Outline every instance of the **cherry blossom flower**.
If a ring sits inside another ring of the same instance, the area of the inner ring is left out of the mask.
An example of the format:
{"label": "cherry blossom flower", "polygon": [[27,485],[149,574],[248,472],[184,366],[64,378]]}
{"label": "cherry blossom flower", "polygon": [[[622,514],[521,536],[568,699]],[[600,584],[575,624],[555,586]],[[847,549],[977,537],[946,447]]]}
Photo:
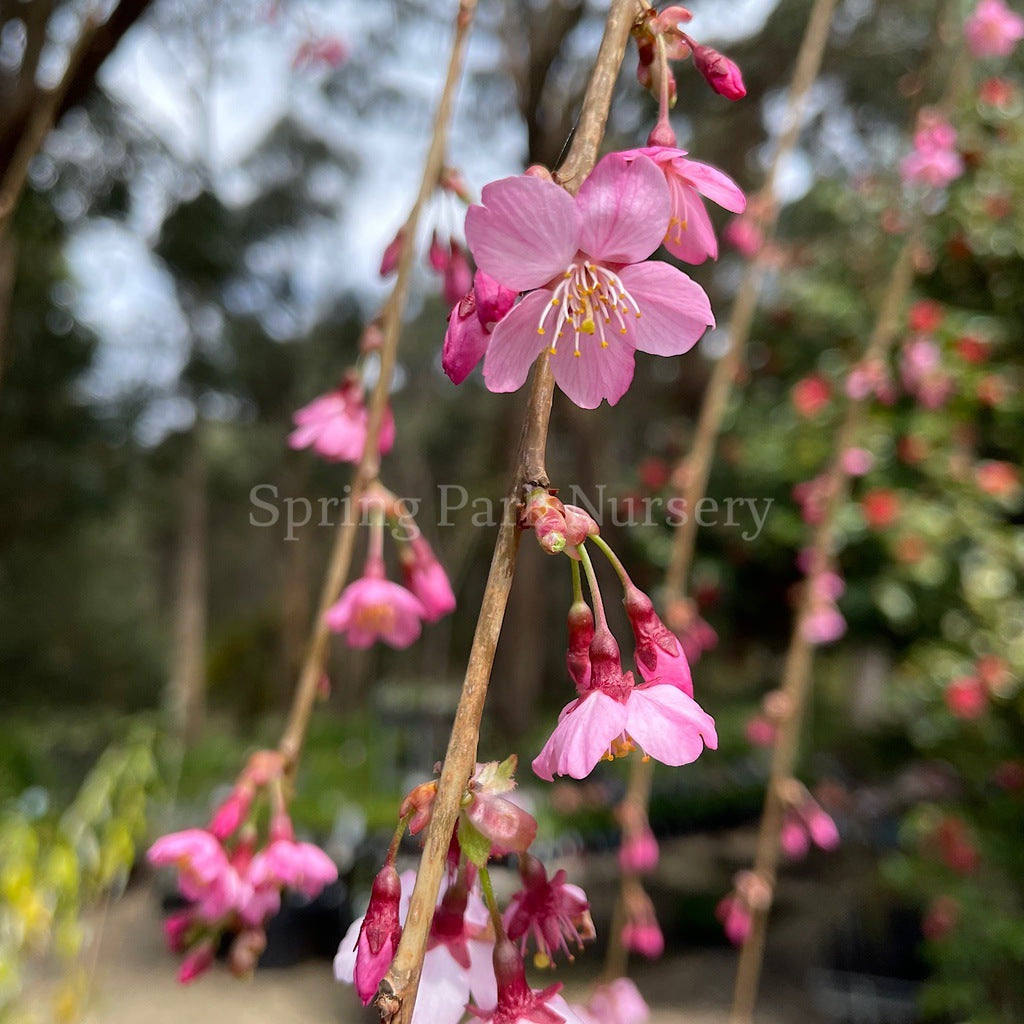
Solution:
{"label": "cherry blossom flower", "polygon": [[527,853],[520,856],[520,871],[523,887],[514,894],[504,916],[504,924],[509,940],[520,941],[521,952],[525,953],[528,941],[532,938],[537,951],[549,962],[554,960],[556,951],[560,950],[572,961],[573,956],[569,948],[570,942],[582,951],[584,939],[592,939],[595,935],[586,895],[580,887],[566,882],[566,870],[560,869],[549,879],[544,865],[535,857]]}
{"label": "cherry blossom flower", "polygon": [[713,719],[689,696],[677,686],[654,681],[635,686],[632,672],[622,673],[617,644],[607,629],[599,629],[590,646],[591,688],[563,709],[557,726],[532,766],[539,777],[552,781],[555,774],[584,779],[600,760],[624,756],[639,746],[644,755],[673,766],[690,763],[699,757],[705,746],[715,750],[717,742]]}
{"label": "cherry blossom flower", "polygon": [[574,198],[552,182],[528,175],[502,179],[483,188],[483,204],[469,208],[465,232],[478,267],[507,288],[529,293],[495,325],[483,360],[486,387],[498,393],[521,388],[536,358],[547,349],[556,382],[572,401],[584,408],[596,408],[604,399],[615,405],[631,384],[636,350],[669,357],[687,352],[714,321],[707,295],[693,280],[664,262],[645,262],[665,237],[670,214],[669,188],[655,163],[647,157],[612,154],[602,159]]}
{"label": "cherry blossom flower", "polygon": [[969,50],[973,56],[980,58],[1009,56],[1024,35],[1024,18],[1010,9],[1002,0],[981,0],[965,23],[964,30]]}
{"label": "cherry blossom flower", "polygon": [[[364,402],[362,384],[357,375],[351,372],[336,390],[320,396],[295,412],[293,417],[296,428],[289,436],[288,443],[292,449],[312,448],[326,460],[357,463],[362,456],[367,434],[368,412]],[[392,413],[389,408],[385,410],[379,437],[379,452],[384,455],[392,449],[395,438],[395,427]]]}
{"label": "cherry blossom flower", "polygon": [[367,559],[364,575],[347,586],[336,603],[326,612],[325,621],[332,631],[345,633],[348,646],[359,649],[368,648],[378,639],[398,649],[408,648],[421,634],[421,621],[426,617],[426,610],[420,600],[406,588],[385,578],[383,559],[376,555]]}
{"label": "cherry blossom flower", "polygon": [[190,829],[163,836],[156,840],[147,852],[147,858],[154,866],[172,866],[177,869],[179,890],[193,905],[193,912],[202,920],[213,922],[223,918],[240,905],[243,898],[243,884],[219,840],[208,831],[200,829]]}
{"label": "cherry blossom flower", "polygon": [[318,895],[326,885],[333,883],[338,877],[337,867],[328,855],[315,845],[304,842],[297,842],[292,838],[283,837],[273,840],[267,848],[255,854],[249,872],[249,879],[252,885],[258,888],[270,885],[280,888],[285,887],[300,891],[311,897]]}
{"label": "cherry blossom flower", "polygon": [[662,172],[668,185],[671,207],[669,224],[663,242],[670,253],[687,263],[700,264],[708,258],[716,259],[718,255],[718,242],[708,214],[702,201],[702,195],[732,213],[742,213],[746,207],[746,199],[742,191],[731,178],[710,165],[688,159],[686,151],[670,146],[650,146],[622,153],[625,158],[634,159],[643,156],[652,160]]}

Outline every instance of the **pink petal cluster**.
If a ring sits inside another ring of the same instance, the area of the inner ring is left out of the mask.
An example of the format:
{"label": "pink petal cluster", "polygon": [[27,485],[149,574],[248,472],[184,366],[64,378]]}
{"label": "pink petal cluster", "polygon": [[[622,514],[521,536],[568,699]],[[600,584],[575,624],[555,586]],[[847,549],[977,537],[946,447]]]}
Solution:
{"label": "pink petal cluster", "polygon": [[964,173],[964,163],[956,147],[956,132],[946,120],[932,112],[925,112],[921,118],[921,124],[913,139],[913,150],[901,161],[900,172],[904,182],[941,189]]}
{"label": "pink petal cluster", "polygon": [[[296,428],[289,436],[288,443],[292,449],[311,448],[328,461],[356,463],[361,459],[366,442],[368,417],[361,380],[354,374],[349,374],[337,389],[319,397],[295,412],[293,417]],[[379,452],[384,455],[393,447],[395,436],[394,420],[390,409],[386,409],[379,439]]]}
{"label": "pink petal cluster", "polygon": [[569,942],[582,951],[584,939],[592,939],[595,934],[589,912],[589,903],[582,888],[566,882],[566,871],[560,868],[549,880],[544,864],[530,854],[520,856],[520,874],[523,887],[514,894],[503,919],[507,935],[514,942],[519,941],[521,950],[525,954],[528,941],[532,939],[536,950],[549,962],[554,962],[556,951],[561,951],[569,960],[574,959]]}
{"label": "pink petal cluster", "polygon": [[709,199],[730,212],[741,213],[747,208],[745,195],[732,179],[712,166],[688,159],[686,151],[666,146],[649,146],[621,154],[631,160],[644,155],[652,160],[663,173],[669,189],[670,207],[669,225],[663,241],[668,251],[682,261],[693,264],[703,263],[708,257],[716,259],[718,255],[717,238],[701,197]]}
{"label": "pink petal cluster", "polygon": [[607,628],[596,631],[589,650],[591,672],[589,689],[563,709],[554,732],[533,763],[535,774],[550,781],[557,774],[580,778],[587,777],[600,760],[623,756],[638,747],[647,755],[672,766],[691,763],[699,757],[705,746],[715,749],[718,742],[713,720],[677,683],[654,680],[636,686],[632,672],[622,672],[618,646]]}
{"label": "pink petal cluster", "polygon": [[[671,204],[668,185],[657,165],[649,157],[609,154],[598,164],[575,198],[549,180],[529,175],[507,178],[485,186],[480,206],[472,206],[467,214],[466,236],[478,267],[506,289],[528,294],[494,325],[484,356],[484,380],[489,389],[499,393],[521,388],[535,359],[547,349],[555,380],[570,399],[583,408],[595,408],[603,399],[615,404],[632,382],[635,351],[668,356],[687,352],[715,320],[703,289],[680,271],[662,262],[645,262],[668,234]],[[449,352],[455,345],[449,323]]]}
{"label": "pink petal cluster", "polygon": [[1003,0],[980,0],[965,24],[964,31],[969,51],[976,58],[1005,57],[1010,55],[1024,35],[1024,17],[1010,9]]}
{"label": "pink petal cluster", "polygon": [[358,649],[368,648],[378,640],[398,649],[406,649],[420,637],[422,620],[427,617],[427,610],[417,596],[401,585],[386,579],[383,559],[367,558],[363,576],[349,584],[342,593],[339,599],[325,614],[325,622],[332,631],[344,633],[349,646]]}

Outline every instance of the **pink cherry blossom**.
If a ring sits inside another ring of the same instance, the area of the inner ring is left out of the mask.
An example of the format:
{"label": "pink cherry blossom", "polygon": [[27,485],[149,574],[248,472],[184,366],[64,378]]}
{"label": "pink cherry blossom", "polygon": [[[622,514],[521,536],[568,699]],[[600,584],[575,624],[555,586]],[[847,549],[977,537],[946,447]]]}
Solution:
{"label": "pink cherry blossom", "polygon": [[975,9],[965,23],[964,31],[969,50],[973,56],[980,58],[1009,56],[1024,35],[1024,18],[1010,9],[1002,0],[980,0]]}
{"label": "pink cherry blossom", "polygon": [[491,856],[503,856],[513,852],[524,855],[536,837],[537,821],[511,798],[516,785],[512,777],[518,759],[514,755],[503,762],[492,762],[477,765],[468,787],[470,798],[461,811],[477,831],[491,842]]}
{"label": "pink cherry blossom", "polygon": [[718,741],[713,721],[689,695],[675,685],[654,682],[635,685],[632,672],[622,673],[617,646],[608,630],[598,630],[591,645],[591,689],[564,708],[554,731],[532,766],[539,777],[552,781],[555,774],[585,779],[600,760],[623,756],[639,746],[644,754],[666,764],[677,766],[690,763],[699,757],[705,746],[715,750]]}
{"label": "pink cherry blossom", "polygon": [[248,873],[249,882],[257,888],[272,885],[278,888],[286,887],[298,890],[311,897],[318,895],[325,886],[334,882],[338,876],[337,868],[331,858],[315,845],[286,838],[280,838],[273,841],[254,857]]}
{"label": "pink cherry blossom", "polygon": [[484,356],[494,327],[514,305],[518,292],[503,286],[482,270],[478,270],[474,278],[473,287],[452,310],[449,316],[442,354],[442,367],[454,384],[461,384]]}
{"label": "pink cherry blossom", "polygon": [[217,838],[205,830],[192,829],[162,836],[149,849],[147,859],[156,866],[174,866],[178,871],[178,886],[183,896],[194,904],[193,910],[197,917],[208,922],[220,920],[237,908],[244,897],[244,885]]}
{"label": "pink cherry blossom", "polygon": [[588,901],[581,887],[566,882],[566,870],[560,869],[549,879],[543,864],[530,854],[522,854],[520,860],[520,871],[523,887],[514,894],[504,916],[504,924],[510,941],[520,941],[521,952],[525,953],[528,940],[532,938],[537,951],[551,961],[555,959],[555,952],[559,950],[571,960],[573,955],[569,947],[570,942],[582,951],[584,939],[594,938],[593,924],[590,918]]}
{"label": "pink cherry blossom", "polygon": [[421,535],[416,535],[402,553],[401,566],[407,589],[419,600],[423,608],[423,619],[428,622],[435,622],[455,609],[456,601],[447,574],[429,545]]}
{"label": "pink cherry blossom", "polygon": [[528,175],[502,179],[483,188],[483,205],[470,207],[465,232],[478,267],[505,287],[529,293],[495,325],[483,360],[486,387],[498,393],[521,388],[536,358],[547,348],[555,381],[573,402],[585,408],[596,408],[603,399],[614,405],[628,388],[633,376],[635,351],[667,356],[687,352],[714,321],[707,295],[693,280],[664,262],[645,262],[666,235],[670,212],[669,191],[663,175],[648,157],[611,154],[601,161],[574,198],[552,182]]}
{"label": "pink cherry blossom", "polygon": [[368,648],[378,639],[397,649],[408,648],[419,636],[426,611],[419,599],[404,587],[385,578],[382,559],[368,558],[363,577],[349,584],[339,599],[326,613],[325,620],[331,630],[345,633],[348,646],[359,649]]}
{"label": "pink cherry blossom", "polygon": [[[362,383],[353,375],[348,375],[337,390],[320,396],[295,412],[293,418],[297,428],[289,435],[288,442],[293,449],[313,448],[322,457],[331,461],[358,462],[362,456],[367,434],[368,412],[363,399]],[[395,438],[395,427],[392,413],[388,407],[385,411],[379,438],[379,452],[385,454],[392,449]]]}
{"label": "pink cherry blossom", "polygon": [[664,175],[669,188],[671,208],[669,225],[663,242],[670,253],[687,263],[701,264],[709,257],[716,259],[718,255],[718,242],[708,214],[702,201],[702,195],[733,213],[742,213],[746,207],[746,199],[742,191],[731,178],[710,165],[688,159],[685,151],[673,147],[650,146],[621,154],[630,159],[643,155],[654,161]]}

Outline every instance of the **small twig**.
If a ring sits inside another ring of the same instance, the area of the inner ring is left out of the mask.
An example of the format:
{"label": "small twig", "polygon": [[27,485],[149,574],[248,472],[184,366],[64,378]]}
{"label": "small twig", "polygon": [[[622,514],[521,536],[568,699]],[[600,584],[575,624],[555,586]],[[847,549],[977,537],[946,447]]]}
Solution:
{"label": "small twig", "polygon": [[[445,82],[438,105],[419,192],[403,228],[407,242],[401,249],[394,288],[383,309],[379,375],[368,409],[367,435],[363,453],[354,473],[350,493],[350,508],[357,514],[360,499],[379,472],[379,440],[395,366],[402,319],[406,305],[415,250],[414,239],[422,210],[438,184],[446,153],[448,129],[477,0],[461,0]],[[332,550],[317,612],[286,726],[279,746],[290,772],[294,772],[301,752],[320,681],[326,665],[330,633],[325,621],[325,614],[337,598],[350,574],[359,520],[358,514],[346,516],[339,526]]]}
{"label": "small twig", "polygon": [[[548,485],[544,458],[554,383],[546,353],[535,367],[506,507],[509,511],[500,525],[459,701],[405,926],[396,956],[378,991],[377,1005],[383,1024],[411,1024],[425,948],[445,861],[466,784],[475,766],[480,724],[495,651],[511,587],[519,541],[516,510],[521,502],[525,484]],[[611,98],[636,10],[636,0],[612,0],[595,66],[588,85],[574,140],[565,163],[554,178],[574,195],[595,165],[608,114]]]}

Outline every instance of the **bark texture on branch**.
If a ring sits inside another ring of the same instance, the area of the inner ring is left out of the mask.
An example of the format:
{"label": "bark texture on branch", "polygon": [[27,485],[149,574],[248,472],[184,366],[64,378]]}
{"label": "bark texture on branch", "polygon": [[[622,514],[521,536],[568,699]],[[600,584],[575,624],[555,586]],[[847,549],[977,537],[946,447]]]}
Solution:
{"label": "bark texture on branch", "polygon": [[[534,367],[527,409],[518,444],[506,506],[512,513],[505,516],[499,529],[461,693],[401,942],[390,970],[381,983],[376,1003],[383,1024],[411,1024],[426,944],[451,836],[455,827],[463,793],[476,764],[479,729],[496,647],[512,582],[519,540],[515,513],[529,484],[547,485],[545,450],[554,384],[546,353]],[[637,9],[636,0],[612,0],[595,66],[588,85],[573,144],[564,164],[554,175],[556,181],[574,195],[596,163],[612,95]]]}

